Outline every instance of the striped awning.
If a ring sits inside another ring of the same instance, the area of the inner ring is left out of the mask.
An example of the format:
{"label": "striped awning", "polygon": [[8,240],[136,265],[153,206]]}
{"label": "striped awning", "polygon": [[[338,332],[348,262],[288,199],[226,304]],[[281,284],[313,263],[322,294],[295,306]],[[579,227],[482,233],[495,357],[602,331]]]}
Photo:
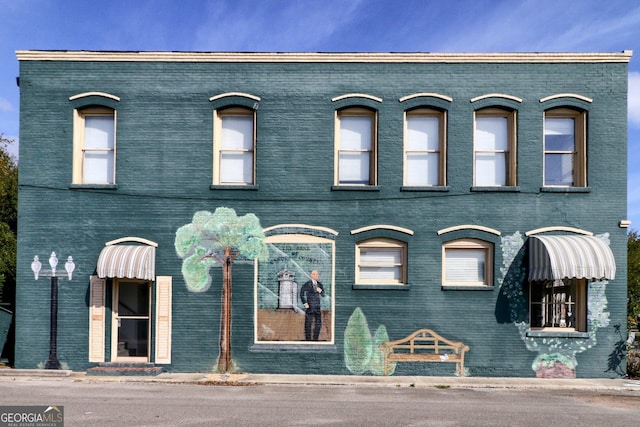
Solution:
{"label": "striped awning", "polygon": [[615,259],[611,250],[605,242],[597,237],[587,236],[561,235],[563,236],[531,236],[529,240],[529,281],[546,280],[552,280],[568,278],[580,278],[601,280],[606,279],[611,280],[615,279],[616,266]]}
{"label": "striped awning", "polygon": [[97,268],[97,275],[101,278],[132,278],[146,280],[155,280],[155,247],[144,245],[111,245],[105,247],[101,252],[98,259]]}

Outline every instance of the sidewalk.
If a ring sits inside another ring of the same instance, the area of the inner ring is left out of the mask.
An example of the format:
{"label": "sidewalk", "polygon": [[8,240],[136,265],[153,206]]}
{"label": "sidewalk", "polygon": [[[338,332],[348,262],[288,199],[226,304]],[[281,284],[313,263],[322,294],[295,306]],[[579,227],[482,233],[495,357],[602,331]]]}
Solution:
{"label": "sidewalk", "polygon": [[245,373],[224,374],[210,373],[164,373],[154,376],[104,376],[88,375],[84,372],[64,370],[12,369],[0,369],[0,381],[65,380],[90,383],[105,382],[190,383],[197,384],[246,386],[257,385],[323,385],[361,387],[367,386],[388,387],[410,387],[463,388],[544,389],[631,391],[640,392],[640,381],[628,379],[603,379],[599,378],[553,379],[502,377],[466,377],[394,376],[308,375],[263,374]]}

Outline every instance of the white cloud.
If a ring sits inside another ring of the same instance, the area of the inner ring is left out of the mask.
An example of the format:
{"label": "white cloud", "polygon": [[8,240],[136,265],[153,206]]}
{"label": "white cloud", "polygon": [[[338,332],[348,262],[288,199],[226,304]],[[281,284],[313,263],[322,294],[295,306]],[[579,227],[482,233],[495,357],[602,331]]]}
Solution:
{"label": "white cloud", "polygon": [[13,106],[12,106],[11,102],[4,98],[0,97],[0,111],[8,112],[13,110]]}
{"label": "white cloud", "polygon": [[308,51],[318,47],[340,27],[345,25],[358,15],[354,13],[362,1],[343,2],[334,0],[319,2],[276,2],[266,3],[236,0],[232,2],[218,2],[211,5],[206,18],[197,29],[195,40],[196,50],[233,51]]}
{"label": "white cloud", "polygon": [[[616,42],[613,44],[628,43],[634,40],[640,18],[640,7],[622,9],[615,5],[609,7],[605,4],[601,4],[594,7],[578,8],[577,13],[581,14],[581,18],[554,37],[550,33],[546,40],[547,44],[569,51],[578,50],[602,49],[603,47],[611,45],[611,40]],[[616,47],[620,50],[631,48],[627,45]]]}
{"label": "white cloud", "polygon": [[620,51],[626,49],[632,49],[637,43],[637,30],[640,23],[640,6],[626,4],[622,1],[580,0],[566,1],[561,8],[556,0],[528,0],[516,2],[468,2],[464,7],[464,12],[450,15],[454,6],[445,6],[441,9],[444,19],[431,22],[438,28],[424,41],[429,44],[440,31],[448,35],[440,40],[437,51],[472,51],[493,52],[497,51],[574,52]]}
{"label": "white cloud", "polygon": [[640,72],[629,72],[628,89],[628,119],[630,127],[640,127]]}

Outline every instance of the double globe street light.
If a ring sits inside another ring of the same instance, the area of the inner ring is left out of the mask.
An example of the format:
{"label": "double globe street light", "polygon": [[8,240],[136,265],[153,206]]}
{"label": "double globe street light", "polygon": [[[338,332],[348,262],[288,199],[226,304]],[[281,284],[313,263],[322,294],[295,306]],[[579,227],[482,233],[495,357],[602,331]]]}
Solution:
{"label": "double globe street light", "polygon": [[[45,364],[45,369],[60,369],[60,363],[57,357],[57,325],[58,303],[58,279],[64,277],[57,274],[61,272],[56,272],[56,268],[58,264],[58,259],[55,252],[52,252],[49,259],[50,270],[42,270],[42,264],[39,260],[38,255],[34,256],[34,260],[31,264],[31,268],[34,274],[35,280],[38,280],[39,276],[50,277],[51,281],[50,312],[50,335],[49,356]],[[68,279],[72,281],[72,274],[75,269],[75,265],[72,256],[69,256],[64,266]]]}

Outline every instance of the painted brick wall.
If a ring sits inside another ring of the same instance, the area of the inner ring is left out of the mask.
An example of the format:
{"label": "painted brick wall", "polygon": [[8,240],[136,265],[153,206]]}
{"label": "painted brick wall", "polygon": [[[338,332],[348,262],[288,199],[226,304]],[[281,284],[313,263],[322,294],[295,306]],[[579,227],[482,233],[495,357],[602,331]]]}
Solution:
{"label": "painted brick wall", "polygon": [[[318,351],[256,351],[253,345],[254,267],[242,264],[233,268],[233,358],[242,370],[254,372],[348,374],[343,358],[343,335],[349,316],[360,306],[372,330],[384,324],[393,340],[424,326],[471,346],[466,363],[472,375],[531,376],[534,353],[527,350],[514,324],[497,322],[502,260],[499,237],[495,239],[495,289],[488,291],[444,291],[441,286],[441,246],[450,236],[437,236],[436,231],[453,225],[474,224],[494,228],[507,235],[546,226],[569,226],[609,234],[618,269],[617,278],[606,287],[611,325],[598,331],[598,345],[579,355],[578,376],[617,376],[606,364],[615,343],[624,338],[626,303],[626,232],[617,225],[626,216],[626,64],[604,63],[529,64],[247,63],[96,62],[22,61],[20,65],[21,116],[18,278],[16,321],[16,367],[31,368],[46,359],[48,346],[48,280],[33,281],[28,264],[36,253],[42,258],[54,249],[61,258],[72,254],[77,264],[74,282],[61,281],[59,323],[59,358],[73,369],[87,369],[88,284],[103,243],[124,236],[138,236],[157,242],[156,274],[173,276],[173,349],[171,371],[209,371],[216,362],[218,347],[221,273],[213,271],[214,286],[200,295],[187,292],[173,245],[176,228],[190,222],[194,212],[228,205],[241,214],[255,212],[264,227],[288,223],[308,224],[336,229],[335,312],[335,347]],[[543,97],[560,93],[575,93],[594,99],[588,106],[588,193],[542,193]],[[403,112],[408,103],[398,102],[400,97],[419,92],[435,92],[454,98],[448,105],[448,192],[402,192]],[[474,97],[491,93],[510,94],[524,99],[518,107],[518,192],[471,192],[472,173]],[[257,111],[257,190],[212,190],[212,106],[207,98],[224,92],[243,92],[262,97]],[[72,156],[72,95],[90,91],[106,92],[122,98],[117,104],[117,190],[70,189]],[[378,106],[378,191],[332,191],[335,96],[347,93],[365,93],[384,99]],[[354,246],[360,238],[349,231],[372,224],[390,224],[415,231],[407,240],[409,290],[354,290]],[[454,368],[445,364],[403,364],[396,369],[397,374],[450,374]]]}

